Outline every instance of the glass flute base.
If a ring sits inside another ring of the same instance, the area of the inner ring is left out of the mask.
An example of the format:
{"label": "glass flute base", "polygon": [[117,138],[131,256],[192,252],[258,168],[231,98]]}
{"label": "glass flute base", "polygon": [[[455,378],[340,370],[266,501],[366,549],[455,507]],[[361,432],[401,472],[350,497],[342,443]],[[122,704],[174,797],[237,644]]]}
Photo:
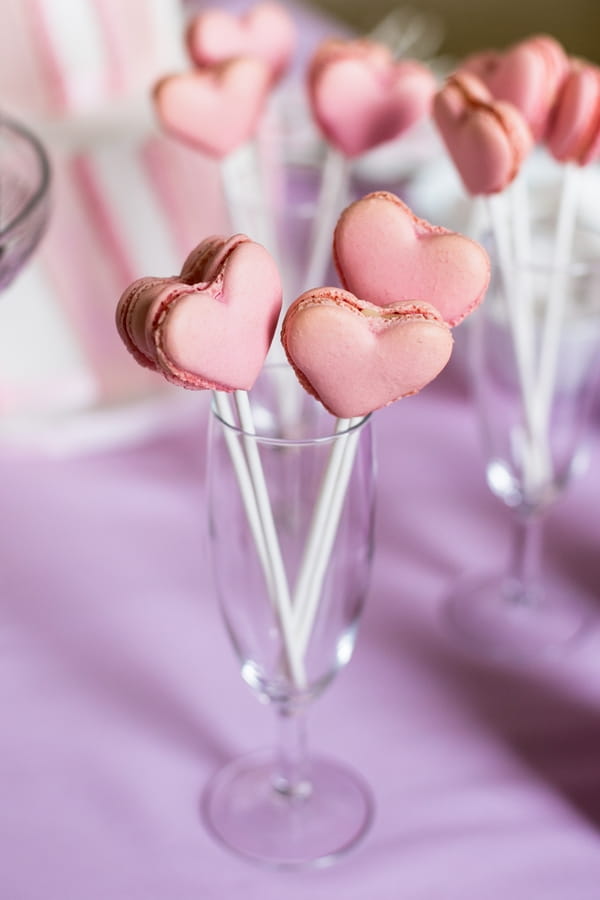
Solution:
{"label": "glass flute base", "polygon": [[213,835],[234,852],[255,862],[274,868],[294,868],[323,867],[332,863],[355,846],[368,830],[372,821],[373,805],[370,790],[359,776],[338,763],[321,758],[311,759],[310,773],[311,789],[300,796],[283,793],[275,786],[276,761],[272,751],[261,751],[235,760],[220,770],[210,782],[204,796],[203,810],[206,822]]}
{"label": "glass flute base", "polygon": [[565,598],[542,586],[526,595],[503,575],[490,578],[475,578],[458,583],[443,603],[441,611],[446,628],[454,642],[458,643],[462,649],[478,656],[499,659],[528,659],[533,656],[557,654],[566,649],[584,634],[588,621],[587,612],[570,599]]}

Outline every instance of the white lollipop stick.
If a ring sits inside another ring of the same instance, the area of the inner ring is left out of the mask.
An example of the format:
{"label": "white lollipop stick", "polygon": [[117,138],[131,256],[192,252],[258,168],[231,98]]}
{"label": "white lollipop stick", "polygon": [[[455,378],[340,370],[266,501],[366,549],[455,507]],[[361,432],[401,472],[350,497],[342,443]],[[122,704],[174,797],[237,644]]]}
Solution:
{"label": "white lollipop stick", "polygon": [[296,687],[302,690],[306,685],[306,678],[302,656],[295,642],[293,616],[288,584],[274,521],[265,478],[257,443],[253,436],[255,432],[252,412],[247,392],[236,390],[234,396],[241,426],[244,433],[244,443],[249,471],[263,534],[273,582],[276,610],[279,620],[282,639],[291,677]]}
{"label": "white lollipop stick", "polygon": [[552,281],[546,312],[540,352],[540,361],[538,377],[535,416],[536,425],[542,434],[547,433],[556,381],[560,341],[568,300],[567,282],[576,222],[578,198],[580,182],[580,167],[572,163],[567,163],[564,168],[563,180],[553,255],[553,264],[556,268],[556,273]]}
{"label": "white lollipop stick", "polygon": [[514,181],[509,190],[513,226],[514,252],[516,263],[515,307],[516,327],[522,336],[523,364],[528,384],[533,384],[535,379],[535,335],[532,284],[530,267],[532,260],[532,249],[529,202],[527,187],[522,171]]}
{"label": "white lollipop stick", "polygon": [[273,224],[262,186],[256,149],[253,141],[248,141],[230,154],[221,161],[221,172],[222,184],[231,225],[235,232],[247,234],[250,238],[262,244],[274,256],[276,250]]}
{"label": "white lollipop stick", "polygon": [[251,162],[250,157],[251,150],[249,141],[223,158],[220,165],[221,179],[227,209],[232,230],[237,233],[246,233],[250,222],[248,203],[248,173]]}
{"label": "white lollipop stick", "polygon": [[213,394],[218,415],[225,424],[224,431],[225,439],[236,476],[248,522],[265,578],[269,595],[275,603],[274,588],[270,562],[266,550],[263,532],[252,484],[243,451],[235,435],[229,426],[235,426],[231,410],[229,396],[227,392],[214,390]]}
{"label": "white lollipop stick", "polygon": [[332,236],[339,213],[346,203],[348,194],[349,162],[345,156],[332,147],[328,147],[322,177],[315,218],[312,230],[308,262],[303,283],[303,289],[322,286],[331,254]]}
{"label": "white lollipop stick", "polygon": [[336,432],[348,432],[336,439],[331,452],[314,511],[294,593],[293,609],[298,653],[304,655],[309,642],[321,595],[323,583],[337,532],[360,435],[359,425],[362,417],[347,419],[337,419]]}
{"label": "white lollipop stick", "polygon": [[499,194],[488,197],[488,210],[495,241],[499,266],[503,284],[508,316],[514,347],[519,385],[520,385],[527,423],[531,423],[531,405],[532,373],[527,369],[525,361],[526,355],[523,338],[517,293],[515,288],[514,263],[510,226],[506,216],[505,197]]}
{"label": "white lollipop stick", "polygon": [[[221,167],[222,183],[231,226],[236,233],[243,233],[264,246],[279,263],[280,272],[285,270],[279,259],[273,214],[273,205],[263,185],[256,148],[253,142],[247,142],[222,160]],[[292,394],[285,388],[286,382],[276,377],[275,382],[280,413],[284,422],[294,421],[296,413],[293,405]],[[283,362],[285,358],[283,351],[278,342],[274,342],[269,351],[268,358],[270,362]]]}
{"label": "white lollipop stick", "polygon": [[516,291],[511,248],[511,234],[503,206],[505,199],[501,194],[488,197],[488,209],[496,242],[499,264],[503,281],[509,324],[515,356],[518,384],[524,413],[526,434],[524,444],[524,457],[523,464],[524,476],[528,489],[534,490],[548,475],[548,455],[546,446],[538,439],[535,424],[533,398],[533,374],[527,367],[527,358],[532,356],[525,346],[521,320],[519,310],[519,298]]}

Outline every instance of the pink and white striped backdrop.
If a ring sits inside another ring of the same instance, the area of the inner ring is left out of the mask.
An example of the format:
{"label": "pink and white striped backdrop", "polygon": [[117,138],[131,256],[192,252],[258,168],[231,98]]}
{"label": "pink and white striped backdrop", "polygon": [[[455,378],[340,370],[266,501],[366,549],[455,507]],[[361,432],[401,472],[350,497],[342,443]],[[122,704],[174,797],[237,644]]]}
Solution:
{"label": "pink and white striped backdrop", "polygon": [[0,107],[28,123],[45,141],[54,164],[53,211],[50,227],[38,254],[4,296],[0,311],[0,430],[26,423],[28,432],[58,414],[117,406],[169,390],[153,374],[141,370],[125,352],[114,329],[114,309],[121,292],[130,281],[144,274],[175,274],[188,251],[204,236],[227,227],[217,165],[160,134],[153,120],[149,97],[151,85],[162,74],[185,67],[182,13],[176,0],[3,0],[3,27],[0,31]]}

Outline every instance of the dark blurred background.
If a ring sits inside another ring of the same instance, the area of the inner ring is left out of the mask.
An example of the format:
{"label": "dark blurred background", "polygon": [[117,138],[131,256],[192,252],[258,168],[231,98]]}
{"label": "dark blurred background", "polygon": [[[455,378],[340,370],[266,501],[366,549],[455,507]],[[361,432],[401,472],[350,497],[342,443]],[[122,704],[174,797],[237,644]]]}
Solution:
{"label": "dark blurred background", "polygon": [[[425,3],[407,3],[417,10],[435,12],[443,18],[447,34],[441,52],[457,57],[461,57],[475,50],[487,48],[501,48],[533,33],[548,33],[560,40],[568,53],[600,62],[600,0],[569,0],[561,2],[554,0],[429,0]],[[385,14],[399,4],[388,0],[312,0],[312,5],[328,10],[363,32],[371,30]]]}

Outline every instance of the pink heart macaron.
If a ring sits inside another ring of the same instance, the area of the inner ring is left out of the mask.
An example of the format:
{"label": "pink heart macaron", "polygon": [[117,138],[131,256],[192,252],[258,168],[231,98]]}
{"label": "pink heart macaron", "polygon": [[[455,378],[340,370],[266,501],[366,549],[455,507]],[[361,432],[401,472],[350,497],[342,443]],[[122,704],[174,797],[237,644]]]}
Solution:
{"label": "pink heart macaron", "polygon": [[533,144],[532,134],[523,116],[511,103],[494,100],[485,85],[474,75],[464,72],[458,72],[448,78],[445,84],[435,97],[433,103],[433,117],[442,138],[467,191],[474,195],[487,195],[501,192],[514,180]]}
{"label": "pink heart macaron", "polygon": [[212,8],[202,11],[191,20],[186,35],[188,50],[193,61],[201,67],[241,56],[253,56],[261,59],[268,65],[272,80],[279,78],[288,67],[294,51],[296,36],[296,29],[291,15],[280,3],[265,1],[257,4],[240,16],[217,8]]}
{"label": "pink heart macaron", "polygon": [[204,69],[166,76],[155,86],[153,97],[158,119],[166,131],[195,148],[217,158],[223,158],[250,139],[256,131],[269,89],[270,80],[268,66],[260,59],[238,58]]}
{"label": "pink heart macaron", "polygon": [[565,80],[559,95],[547,138],[547,146],[554,157],[561,162],[572,162],[582,166],[589,164],[600,157],[600,68],[592,64],[576,61],[572,66]]}
{"label": "pink heart macaron", "polygon": [[362,416],[419,391],[439,374],[450,358],[453,343],[451,331],[434,308],[424,303],[395,303],[384,309],[341,289],[325,287],[306,292],[296,299],[287,312],[283,323],[281,339],[287,356],[301,384],[335,416],[345,418]]}
{"label": "pink heart macaron", "polygon": [[460,69],[480,76],[490,91],[493,98],[511,103],[520,111],[528,124],[535,140],[539,140],[545,134],[557,94],[568,69],[568,58],[559,42],[547,35],[535,35],[510,47],[503,53],[488,51],[470,57]]}
{"label": "pink heart macaron", "polygon": [[135,282],[123,293],[117,308],[117,328],[127,348],[140,364],[159,372],[169,381],[189,389],[250,390],[259,374],[272,341],[281,307],[282,294],[279,273],[271,257],[263,247],[243,235],[236,235],[231,238],[209,237],[187,257],[180,276],[168,278],[142,278]]}
{"label": "pink heart macaron", "polygon": [[434,226],[419,218],[394,194],[376,191],[350,205],[340,216],[334,233],[333,250],[335,263],[344,287],[361,298],[383,307],[402,301],[426,302],[437,309],[446,323],[451,326],[458,324],[480,303],[486,292],[490,276],[490,263],[486,252],[477,242],[439,226]]}
{"label": "pink heart macaron", "polygon": [[435,79],[429,70],[419,63],[411,61],[395,62],[388,50],[380,44],[366,40],[349,41],[331,40],[320,46],[313,58],[308,73],[308,92],[314,118],[327,140],[347,157],[355,157],[383,143],[399,137],[416,122],[429,113],[435,86]]}

